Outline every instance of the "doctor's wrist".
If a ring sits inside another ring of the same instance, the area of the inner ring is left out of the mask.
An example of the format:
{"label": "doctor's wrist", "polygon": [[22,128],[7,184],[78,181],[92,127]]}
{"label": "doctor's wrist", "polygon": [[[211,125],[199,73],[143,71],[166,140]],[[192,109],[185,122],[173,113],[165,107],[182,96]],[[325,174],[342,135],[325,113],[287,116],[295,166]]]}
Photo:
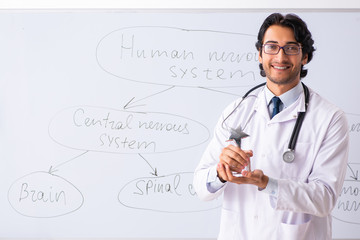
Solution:
{"label": "doctor's wrist", "polygon": [[217,176],[218,178],[222,183],[226,183],[227,181],[221,178],[218,171],[217,170]]}
{"label": "doctor's wrist", "polygon": [[262,177],[261,175],[260,181],[258,187],[258,188],[263,190],[264,189],[267,187],[269,181],[269,177],[265,175],[263,175]]}

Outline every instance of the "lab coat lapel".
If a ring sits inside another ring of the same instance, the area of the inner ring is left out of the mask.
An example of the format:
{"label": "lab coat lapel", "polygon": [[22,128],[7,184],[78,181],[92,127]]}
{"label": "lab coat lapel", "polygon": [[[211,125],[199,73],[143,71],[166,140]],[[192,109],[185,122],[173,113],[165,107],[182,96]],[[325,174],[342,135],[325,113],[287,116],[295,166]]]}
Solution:
{"label": "lab coat lapel", "polygon": [[289,121],[293,119],[297,119],[298,116],[300,112],[305,112],[305,99],[304,94],[301,94],[297,100],[292,104],[288,107],[284,109],[271,120],[275,123],[278,122],[282,122]]}
{"label": "lab coat lapel", "polygon": [[[288,107],[284,109],[272,119],[271,118],[272,123],[289,121],[290,120],[295,119],[298,117],[298,113],[301,112],[305,112],[305,99],[304,94],[301,94],[297,100],[292,104]],[[270,121],[270,117],[268,108],[268,104],[266,101],[265,93],[263,89],[258,95],[258,97],[256,100],[254,108],[259,114],[269,121]]]}
{"label": "lab coat lapel", "polygon": [[270,120],[269,112],[268,109],[266,101],[265,92],[263,89],[261,92],[259,92],[258,96],[254,105],[254,107],[255,111],[263,117],[268,121]]}

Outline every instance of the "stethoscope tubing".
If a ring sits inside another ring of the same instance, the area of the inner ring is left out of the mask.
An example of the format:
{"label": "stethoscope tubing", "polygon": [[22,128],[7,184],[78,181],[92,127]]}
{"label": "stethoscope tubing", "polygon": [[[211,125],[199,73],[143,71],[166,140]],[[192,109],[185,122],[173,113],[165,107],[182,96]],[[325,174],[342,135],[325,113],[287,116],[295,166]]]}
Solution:
{"label": "stethoscope tubing", "polygon": [[[309,90],[307,86],[303,83],[302,84],[304,90],[305,100],[305,112],[300,112],[296,121],[288,146],[288,150],[284,152],[283,156],[283,160],[288,163],[290,163],[294,161],[295,157],[294,153],[297,141],[300,131],[307,109],[309,102]],[[264,82],[252,88],[247,92],[246,92],[242,98],[242,99],[236,107],[223,121],[223,123],[232,115],[241,104],[245,98],[246,99],[249,95],[250,93],[266,84],[266,82]],[[248,120],[245,125],[247,125]],[[252,114],[251,115],[249,118],[251,118]]]}
{"label": "stethoscope tubing", "polygon": [[305,112],[300,112],[299,114],[296,122],[289,142],[288,149],[294,151],[299,133],[305,116],[309,102],[309,91],[307,87],[303,82],[302,84],[304,89],[305,101]]}

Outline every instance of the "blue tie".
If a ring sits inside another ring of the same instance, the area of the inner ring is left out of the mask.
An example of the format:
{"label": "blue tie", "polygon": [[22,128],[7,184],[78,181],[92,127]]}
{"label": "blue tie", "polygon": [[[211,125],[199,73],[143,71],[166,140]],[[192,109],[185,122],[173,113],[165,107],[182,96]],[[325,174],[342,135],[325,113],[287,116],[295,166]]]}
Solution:
{"label": "blue tie", "polygon": [[272,98],[273,108],[273,110],[271,118],[272,118],[277,114],[280,112],[279,107],[281,102],[280,98],[279,98],[275,96],[275,97]]}

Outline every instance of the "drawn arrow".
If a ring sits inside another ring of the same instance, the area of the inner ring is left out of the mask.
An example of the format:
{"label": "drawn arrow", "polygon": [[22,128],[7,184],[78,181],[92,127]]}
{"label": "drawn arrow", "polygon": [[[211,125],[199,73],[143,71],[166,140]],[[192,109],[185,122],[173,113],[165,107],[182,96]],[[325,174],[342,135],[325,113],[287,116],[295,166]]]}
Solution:
{"label": "drawn arrow", "polygon": [[52,167],[51,165],[48,171],[49,174],[53,175],[54,172],[59,171],[57,169],[53,169],[53,165]]}
{"label": "drawn arrow", "polygon": [[151,172],[149,173],[155,176],[159,176],[158,175],[156,167],[155,170],[146,159],[140,154],[137,154],[149,165],[153,172]]}
{"label": "drawn arrow", "polygon": [[132,105],[135,103],[140,101],[141,99],[137,101],[134,101],[135,97],[134,97],[130,99],[130,101],[123,106],[123,109],[126,109],[124,110],[136,107],[145,106],[145,104],[136,105]]}
{"label": "drawn arrow", "polygon": [[350,166],[351,165],[347,164],[352,173],[352,176],[349,176],[356,181],[358,180],[358,172],[357,170],[355,174],[354,172]]}
{"label": "drawn arrow", "polygon": [[59,164],[56,166],[55,167],[51,166],[50,167],[48,171],[49,174],[53,174],[53,173],[58,171],[58,167],[59,167],[69,162],[74,160],[87,153],[88,152],[90,151],[88,150],[86,150],[86,151],[64,162]]}
{"label": "drawn arrow", "polygon": [[145,104],[140,104],[134,105],[137,103],[143,100],[154,96],[169,90],[175,87],[176,86],[172,86],[168,88],[159,92],[152,94],[148,96],[142,98],[138,100],[134,101],[135,97],[131,98],[129,102],[126,103],[123,107],[124,110],[137,107],[145,106]]}

